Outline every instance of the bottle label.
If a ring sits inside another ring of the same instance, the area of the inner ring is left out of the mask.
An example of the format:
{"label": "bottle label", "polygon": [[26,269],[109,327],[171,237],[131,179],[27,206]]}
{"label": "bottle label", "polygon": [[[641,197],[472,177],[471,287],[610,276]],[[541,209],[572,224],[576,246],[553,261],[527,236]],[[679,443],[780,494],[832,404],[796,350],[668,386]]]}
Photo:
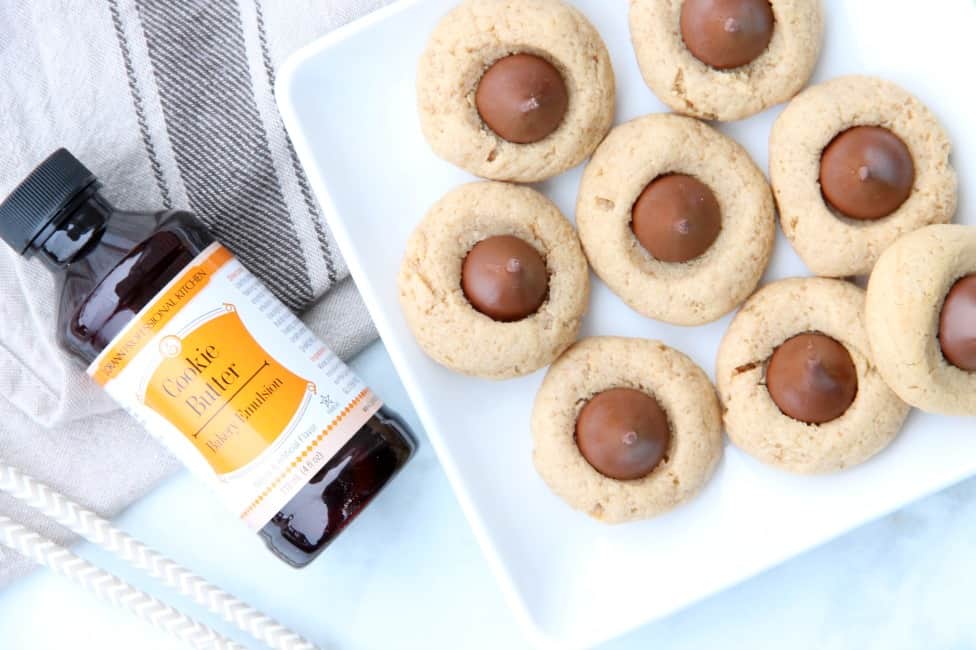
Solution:
{"label": "bottle label", "polygon": [[285,306],[223,246],[215,243],[205,250],[173,280],[115,337],[88,369],[89,375],[109,392],[124,408],[188,467],[211,483],[231,508],[255,531],[264,526],[382,406],[378,398]]}

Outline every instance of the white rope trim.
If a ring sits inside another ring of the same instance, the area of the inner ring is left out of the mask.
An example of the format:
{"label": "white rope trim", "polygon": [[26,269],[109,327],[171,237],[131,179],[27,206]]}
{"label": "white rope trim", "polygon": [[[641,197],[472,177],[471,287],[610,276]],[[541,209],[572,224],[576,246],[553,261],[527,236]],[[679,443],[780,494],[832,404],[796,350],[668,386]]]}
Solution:
{"label": "white rope trim", "polygon": [[222,636],[210,628],[190,618],[168,605],[126,583],[114,575],[98,568],[64,548],[13,521],[7,517],[0,515],[0,543],[28,557],[70,580],[96,596],[119,608],[128,610],[143,620],[185,642],[194,648],[213,648],[221,650],[247,650],[238,644]]}
{"label": "white rope trim", "polygon": [[[89,510],[75,503],[44,484],[14,468],[0,463],[0,490],[4,491],[99,546],[111,552],[232,623],[274,650],[316,650],[315,646],[276,621],[140,542]],[[53,546],[57,546],[32,532],[22,529]],[[37,559],[29,548],[24,554]],[[0,517],[15,526],[8,518]]]}

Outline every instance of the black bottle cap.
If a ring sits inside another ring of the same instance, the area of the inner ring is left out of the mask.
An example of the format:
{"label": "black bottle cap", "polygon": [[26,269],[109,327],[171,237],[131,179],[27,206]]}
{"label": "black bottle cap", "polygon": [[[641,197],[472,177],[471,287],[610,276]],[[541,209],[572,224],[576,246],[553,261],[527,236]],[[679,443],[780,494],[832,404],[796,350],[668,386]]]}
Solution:
{"label": "black bottle cap", "polygon": [[55,220],[75,196],[97,181],[95,175],[68,151],[62,148],[52,154],[32,171],[0,205],[0,238],[22,255],[41,231]]}

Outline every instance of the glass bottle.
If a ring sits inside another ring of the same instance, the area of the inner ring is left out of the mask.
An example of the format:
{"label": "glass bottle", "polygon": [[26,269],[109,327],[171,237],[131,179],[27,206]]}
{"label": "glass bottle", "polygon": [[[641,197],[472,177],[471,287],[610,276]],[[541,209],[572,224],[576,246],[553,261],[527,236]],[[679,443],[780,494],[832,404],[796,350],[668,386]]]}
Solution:
{"label": "glass bottle", "polygon": [[[117,210],[100,193],[96,177],[64,148],[49,156],[0,206],[0,237],[25,257],[37,257],[61,277],[61,294],[57,328],[59,346],[85,365],[92,364],[153,300],[215,242],[205,226],[191,213],[177,210],[142,213]],[[393,413],[380,407],[259,530],[267,545],[280,558],[296,568],[307,565],[348,525],[406,463],[416,447],[408,427]]]}

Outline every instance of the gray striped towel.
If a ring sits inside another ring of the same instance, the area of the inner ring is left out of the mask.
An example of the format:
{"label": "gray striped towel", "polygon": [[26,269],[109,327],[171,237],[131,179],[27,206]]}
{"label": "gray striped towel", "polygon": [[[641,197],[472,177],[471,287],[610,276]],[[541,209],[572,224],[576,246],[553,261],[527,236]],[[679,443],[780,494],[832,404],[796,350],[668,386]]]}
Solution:
{"label": "gray striped towel", "polygon": [[[132,209],[189,208],[226,244],[343,357],[348,357],[376,336],[285,133],[272,96],[276,69],[292,51],[339,25],[386,3],[380,0],[2,0],[0,8],[0,193],[4,197],[34,166],[60,145],[68,148],[101,178],[106,196],[119,207]],[[59,352],[54,343],[56,288],[53,277],[37,262],[26,263],[0,245],[0,457],[99,512],[113,515],[177,467],[175,461],[95,387],[78,367]],[[0,498],[0,512],[64,542],[67,535],[5,498]],[[28,564],[10,554],[0,557],[0,585],[26,569]]]}

